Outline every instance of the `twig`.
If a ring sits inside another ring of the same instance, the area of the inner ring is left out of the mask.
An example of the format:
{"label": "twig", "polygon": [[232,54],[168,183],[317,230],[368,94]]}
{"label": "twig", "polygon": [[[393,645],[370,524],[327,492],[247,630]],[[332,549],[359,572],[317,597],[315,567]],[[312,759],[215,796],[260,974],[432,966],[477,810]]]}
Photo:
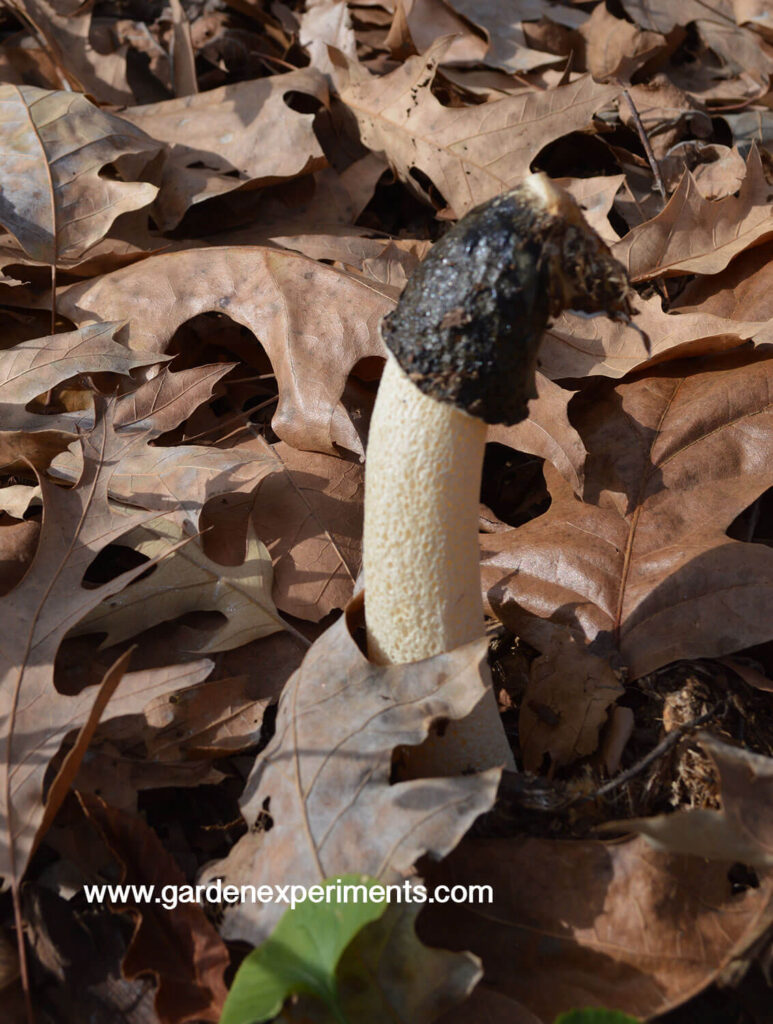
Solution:
{"label": "twig", "polygon": [[654,176],[655,184],[662,197],[665,204],[668,200],[658,164],[642,121],[628,89],[618,82],[629,108],[643,147]]}
{"label": "twig", "polygon": [[594,794],[579,796],[571,801],[567,806],[591,801],[604,796],[627,783],[644,770],[652,763],[666,754],[677,744],[682,737],[705,723],[714,717],[725,701],[721,701],[705,713],[671,731],[667,736],[642,758],[597,789]]}

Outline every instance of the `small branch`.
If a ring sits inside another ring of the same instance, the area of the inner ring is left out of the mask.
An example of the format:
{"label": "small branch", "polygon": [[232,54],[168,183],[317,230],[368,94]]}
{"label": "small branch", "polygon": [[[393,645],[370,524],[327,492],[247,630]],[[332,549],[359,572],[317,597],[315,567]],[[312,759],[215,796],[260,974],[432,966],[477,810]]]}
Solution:
{"label": "small branch", "polygon": [[622,90],[622,94],[627,103],[653,174],[656,186],[663,199],[665,205],[667,197],[658,164],[642,121],[628,89],[618,82]]}
{"label": "small branch", "polygon": [[626,784],[648,767],[652,763],[665,755],[687,734],[714,718],[720,708],[724,702],[720,702],[703,714],[688,722],[676,728],[651,750],[639,760],[618,775],[601,786],[591,795],[580,796],[571,801],[567,806],[588,802],[604,796]]}

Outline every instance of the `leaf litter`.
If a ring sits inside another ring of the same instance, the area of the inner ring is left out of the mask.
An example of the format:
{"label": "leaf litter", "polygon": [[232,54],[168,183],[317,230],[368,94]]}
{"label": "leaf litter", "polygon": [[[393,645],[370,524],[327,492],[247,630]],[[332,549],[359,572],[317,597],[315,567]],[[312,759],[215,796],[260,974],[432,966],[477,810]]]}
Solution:
{"label": "leaf litter", "polygon": [[[86,904],[81,886],[100,877],[163,883],[309,884],[350,871],[379,879],[494,884],[495,906],[394,907],[356,934],[335,968],[335,982],[351,1020],[552,1022],[558,1014],[589,1005],[685,1024],[713,1007],[742,1024],[767,1024],[770,998],[773,717],[770,276],[773,198],[770,28],[763,3],[519,2],[508,7],[485,0],[298,0],[272,5],[179,2],[167,9],[15,0],[0,13],[0,305],[0,592],[3,596],[3,803],[0,962],[10,1020],[173,1022],[219,1019],[232,967],[277,924],[279,905],[161,909]],[[574,194],[636,285],[632,325],[564,313],[546,332],[530,419],[514,428],[491,428],[481,494],[481,560],[490,644],[466,647],[414,666],[371,666],[357,645],[363,473],[368,424],[385,351],[378,330],[411,273],[451,222],[538,168]],[[467,712],[490,670],[519,772],[401,781],[395,751]],[[296,994],[285,1003],[281,1020],[327,1020],[322,1004]]]}

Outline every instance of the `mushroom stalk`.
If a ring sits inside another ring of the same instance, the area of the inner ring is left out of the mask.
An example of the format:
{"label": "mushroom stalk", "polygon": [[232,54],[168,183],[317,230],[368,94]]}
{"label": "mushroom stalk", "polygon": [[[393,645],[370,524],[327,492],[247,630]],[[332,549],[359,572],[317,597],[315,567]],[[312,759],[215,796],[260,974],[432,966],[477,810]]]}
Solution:
{"label": "mushroom stalk", "polygon": [[[365,612],[369,656],[377,663],[404,663],[423,659],[483,636],[484,622],[479,568],[478,523],[479,495],[487,423],[516,423],[528,416],[528,400],[536,395],[534,378],[538,346],[549,317],[568,307],[626,317],[629,287],[622,267],[585,223],[574,201],[542,174],[534,174],[521,185],[473,210],[437,243],[407,285],[394,312],[382,324],[389,353],[370,426],[366,465],[364,538]],[[444,775],[514,764],[491,687],[470,715],[410,751],[409,775]]]}
{"label": "mushroom stalk", "polygon": [[[484,635],[484,613],[480,582],[478,533],[479,495],[487,427],[483,421],[420,393],[391,355],[386,363],[370,427],[366,475],[366,507],[363,544],[366,587],[366,619],[369,657],[379,664],[411,663],[460,646]],[[411,751],[411,774],[452,774],[499,765],[515,769],[514,758],[500,721],[491,687],[463,724],[449,722],[442,738]]]}

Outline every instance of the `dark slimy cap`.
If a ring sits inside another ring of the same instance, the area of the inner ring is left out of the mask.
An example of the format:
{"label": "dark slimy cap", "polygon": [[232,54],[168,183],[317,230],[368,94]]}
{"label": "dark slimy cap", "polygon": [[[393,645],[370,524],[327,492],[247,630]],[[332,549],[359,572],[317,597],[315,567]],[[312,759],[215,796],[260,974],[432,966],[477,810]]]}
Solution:
{"label": "dark slimy cap", "polygon": [[433,248],[407,284],[394,311],[385,318],[381,327],[385,342],[405,372],[422,392],[490,423],[515,424],[528,416],[528,400],[535,395],[534,374],[539,343],[550,318],[568,307],[586,312],[605,312],[617,319],[627,319],[630,288],[625,270],[583,218],[575,202],[544,175],[534,174],[518,187],[472,209]]}

